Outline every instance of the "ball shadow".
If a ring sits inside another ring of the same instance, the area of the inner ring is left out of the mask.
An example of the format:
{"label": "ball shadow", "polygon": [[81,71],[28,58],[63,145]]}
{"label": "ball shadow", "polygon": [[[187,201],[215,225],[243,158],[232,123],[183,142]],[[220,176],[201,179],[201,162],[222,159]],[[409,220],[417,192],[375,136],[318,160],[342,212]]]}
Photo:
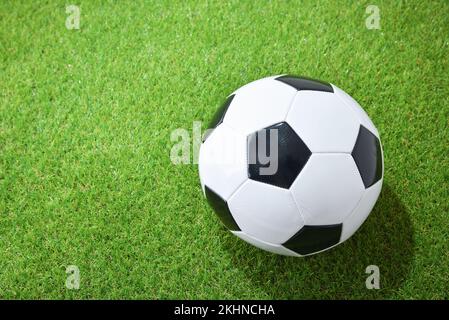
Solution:
{"label": "ball shadow", "polygon": [[[408,275],[414,252],[414,243],[413,228],[408,214],[405,207],[392,189],[388,185],[384,185],[381,195],[373,211],[359,230],[346,242],[325,252],[312,256],[301,258],[285,257],[267,253],[253,247],[234,237],[225,237],[223,246],[231,252],[233,266],[243,270],[252,283],[267,293],[267,298],[282,299],[379,299],[392,297]],[[367,290],[365,282],[370,273],[366,273],[366,268],[370,265],[375,265],[379,267],[380,273],[380,289]]]}

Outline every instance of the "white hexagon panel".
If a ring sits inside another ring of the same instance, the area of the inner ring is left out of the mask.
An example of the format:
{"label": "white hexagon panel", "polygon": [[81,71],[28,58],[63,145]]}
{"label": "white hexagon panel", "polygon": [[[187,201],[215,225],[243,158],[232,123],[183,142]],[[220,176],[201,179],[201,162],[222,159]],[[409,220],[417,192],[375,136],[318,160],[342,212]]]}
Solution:
{"label": "white hexagon panel", "polygon": [[349,153],[353,149],[357,136],[359,130],[360,122],[352,110],[333,93],[329,92],[315,91],[299,91],[294,100],[287,116],[286,121],[298,134],[312,152],[330,152]]}
{"label": "white hexagon panel", "polygon": [[347,240],[363,223],[365,221],[372,210],[380,194],[382,186],[383,180],[382,178],[373,185],[364,191],[364,193],[361,199],[358,203],[357,206],[349,216],[343,221],[343,225],[341,238],[340,242]]}
{"label": "white hexagon panel", "polygon": [[312,154],[305,166],[292,185],[290,189],[300,209],[305,221],[305,225],[326,225],[342,223],[347,216],[349,216],[363,195],[365,188],[354,160],[350,154],[340,154],[312,153]]}
{"label": "white hexagon panel", "polygon": [[252,180],[247,180],[231,197],[228,201],[229,210],[241,230],[250,236],[272,244],[282,244],[290,238],[299,230],[304,226],[304,221],[299,211],[289,190]]}
{"label": "white hexagon panel", "polygon": [[297,92],[294,88],[276,80],[275,77],[268,77],[252,82],[242,87],[234,92],[232,102],[228,108],[224,117],[223,122],[233,128],[245,135],[258,131],[258,130],[284,120],[291,104]]}
{"label": "white hexagon panel", "polygon": [[226,201],[231,195],[248,177],[247,171],[246,148],[246,137],[240,134],[231,128],[222,123],[210,134],[200,148],[199,159],[199,164],[200,180],[204,192],[206,186]]}
{"label": "white hexagon panel", "polygon": [[269,252],[282,255],[291,256],[296,256],[296,257],[300,256],[300,255],[293,251],[279,244],[274,244],[263,241],[253,237],[249,235],[242,231],[232,231],[232,233],[241,239],[247,242],[256,247]]}
{"label": "white hexagon panel", "polygon": [[379,139],[379,134],[377,129],[371,120],[368,115],[364,110],[358,103],[357,101],[345,92],[336,86],[332,85],[335,95],[352,110],[357,117],[361,124],[374,134]]}

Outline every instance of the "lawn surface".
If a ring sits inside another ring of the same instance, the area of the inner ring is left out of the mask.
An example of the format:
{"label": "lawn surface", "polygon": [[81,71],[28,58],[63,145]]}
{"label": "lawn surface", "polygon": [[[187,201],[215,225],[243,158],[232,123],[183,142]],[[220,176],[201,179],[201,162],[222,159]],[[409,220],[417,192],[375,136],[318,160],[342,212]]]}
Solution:
{"label": "lawn surface", "polygon": [[[0,1],[0,298],[286,298],[372,298],[376,299],[449,298],[448,138],[449,100],[449,3],[445,1],[382,1],[372,2],[296,1],[180,1],[176,2],[106,1],[75,1],[81,7],[80,30],[66,29],[66,2],[46,1]],[[170,159],[171,133],[176,128],[192,129],[193,121],[208,122],[223,99],[239,86],[258,78],[281,73],[301,74],[335,83],[356,98],[369,114],[381,133],[385,156],[385,186],[373,213],[355,236],[342,245],[327,252],[304,259],[275,256],[253,248],[226,231],[202,197],[196,165],[173,165]],[[381,290],[365,289],[365,267],[378,264],[381,274]],[[366,6],[375,3],[380,9],[380,30],[370,30],[365,27]],[[77,265],[82,276],[79,291],[65,288],[67,265]]]}

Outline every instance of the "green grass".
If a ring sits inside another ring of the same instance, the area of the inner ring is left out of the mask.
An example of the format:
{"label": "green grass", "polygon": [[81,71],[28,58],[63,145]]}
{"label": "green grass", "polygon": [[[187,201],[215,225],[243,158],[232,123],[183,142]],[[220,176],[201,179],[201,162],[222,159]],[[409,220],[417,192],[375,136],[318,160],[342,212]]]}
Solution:
{"label": "green grass", "polygon": [[[449,99],[449,5],[447,1],[380,1],[372,2],[296,1],[204,1],[152,2],[130,1],[1,1],[0,12],[0,298],[276,298],[367,298],[382,299],[449,298],[448,139]],[[381,133],[385,156],[385,187],[372,215],[351,240],[333,250],[304,259],[279,257],[257,250],[225,231],[203,198],[196,165],[173,165],[170,160],[170,133],[177,128],[191,129],[193,120],[207,123],[222,100],[236,88],[257,78],[282,73],[301,74],[333,82],[355,97],[369,114]],[[81,6],[81,30],[66,30],[65,6],[72,3]],[[381,290],[365,289],[365,267],[372,264],[380,266]],[[381,30],[368,30],[365,26],[367,4],[379,5]],[[79,291],[65,288],[67,265],[77,265],[82,275]]]}

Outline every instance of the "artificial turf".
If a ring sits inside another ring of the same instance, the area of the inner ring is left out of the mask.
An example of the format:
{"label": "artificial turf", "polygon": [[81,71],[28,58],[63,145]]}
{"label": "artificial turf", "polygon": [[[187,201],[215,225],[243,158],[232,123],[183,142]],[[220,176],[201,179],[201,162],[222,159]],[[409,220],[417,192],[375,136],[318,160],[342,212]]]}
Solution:
{"label": "artificial turf", "polygon": [[[74,1],[81,9],[80,30],[66,29],[66,1],[0,1],[0,298],[144,298],[277,298],[367,298],[382,299],[449,298],[448,138],[449,100],[449,3],[445,1],[337,1],[175,1]],[[197,164],[175,165],[170,161],[171,133],[176,127],[191,130],[193,121],[202,121],[204,129],[223,99],[239,86],[261,77],[286,73],[305,75],[334,83],[355,97],[369,114],[381,133],[385,158],[384,188],[376,207],[361,229],[347,242],[327,252],[306,258],[288,258],[269,254],[248,245],[225,230],[204,199],[199,184]],[[376,264],[381,270],[380,290],[365,289],[365,267]],[[371,3],[380,8],[380,30],[365,28],[366,8]],[[81,279],[79,291],[65,288],[67,265],[78,265]]]}

